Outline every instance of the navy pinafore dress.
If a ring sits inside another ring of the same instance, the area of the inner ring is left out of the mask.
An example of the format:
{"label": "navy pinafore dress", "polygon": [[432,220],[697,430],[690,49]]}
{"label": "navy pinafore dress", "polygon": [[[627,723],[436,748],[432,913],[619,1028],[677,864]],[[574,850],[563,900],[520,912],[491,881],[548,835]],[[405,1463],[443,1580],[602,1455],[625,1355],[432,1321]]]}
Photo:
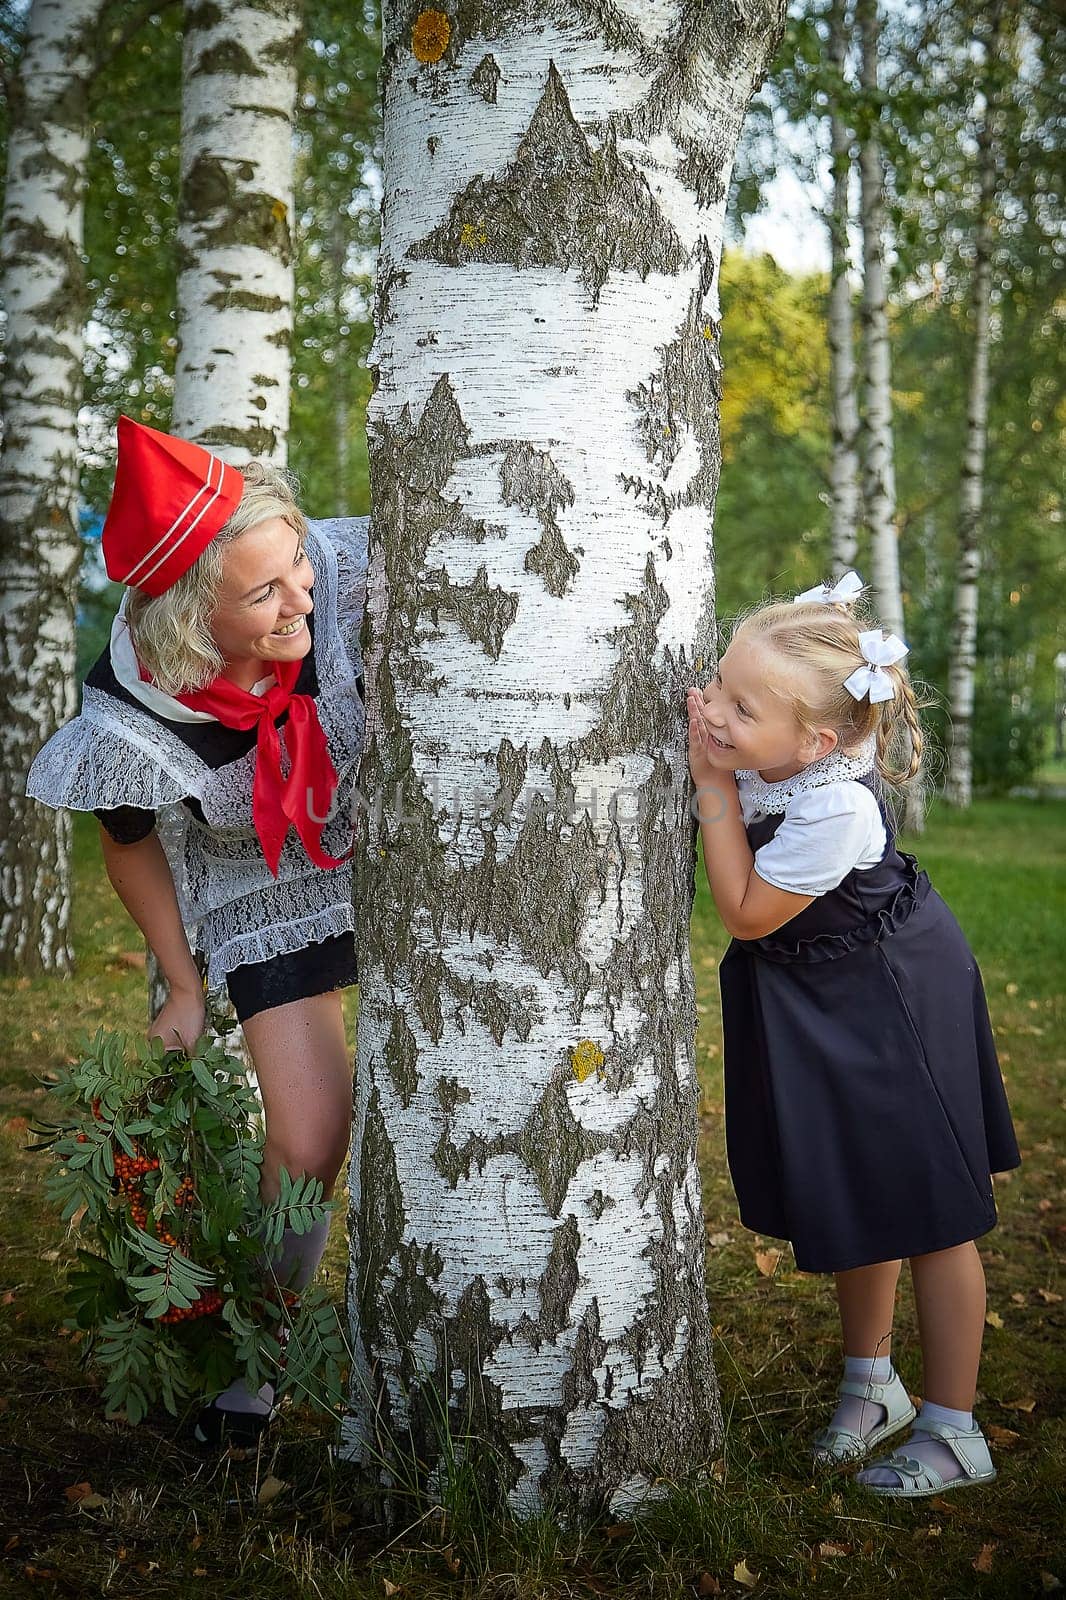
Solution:
{"label": "navy pinafore dress", "polygon": [[[990,1173],[1016,1167],[1020,1159],[999,1068],[980,973],[959,924],[912,857],[896,850],[893,827],[872,778],[866,778],[885,820],[886,848],[878,866],[850,874],[771,935],[752,941],[732,940],[721,963],[727,1150],[742,1221],[751,1230],[790,1241],[800,1270],[833,1272],[944,1249],[981,1236],[997,1222]],[[784,816],[757,817],[746,829],[753,852],[772,839]]]}

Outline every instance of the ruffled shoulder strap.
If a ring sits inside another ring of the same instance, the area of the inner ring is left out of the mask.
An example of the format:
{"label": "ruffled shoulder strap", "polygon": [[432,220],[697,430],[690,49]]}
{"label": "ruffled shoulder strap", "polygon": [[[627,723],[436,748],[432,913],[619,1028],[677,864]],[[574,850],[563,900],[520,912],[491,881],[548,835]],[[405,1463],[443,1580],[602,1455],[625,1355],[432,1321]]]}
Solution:
{"label": "ruffled shoulder strap", "polygon": [[153,811],[199,793],[207,769],[193,753],[160,724],[104,692],[86,685],[83,691],[83,713],[61,728],[36,756],[27,779],[26,794],[47,805],[85,811],[130,806]]}
{"label": "ruffled shoulder strap", "polygon": [[[325,570],[316,570],[316,586],[327,577],[326,587],[335,606],[337,622],[347,654],[357,670],[361,672],[359,638],[365,603],[369,518],[332,518],[314,521],[309,524],[309,535],[320,551],[319,560]],[[312,562],[316,554],[312,548]]]}

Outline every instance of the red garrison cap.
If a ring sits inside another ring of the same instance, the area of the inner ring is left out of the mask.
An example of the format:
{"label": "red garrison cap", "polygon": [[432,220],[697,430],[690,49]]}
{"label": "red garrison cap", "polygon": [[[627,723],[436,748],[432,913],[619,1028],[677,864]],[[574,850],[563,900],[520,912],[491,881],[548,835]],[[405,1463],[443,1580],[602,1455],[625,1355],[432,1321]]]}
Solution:
{"label": "red garrison cap", "polygon": [[102,545],[108,577],[154,596],[162,594],[188,570],[230,517],[242,498],[244,481],[240,472],[201,446],[160,432],[120,415],[118,422],[118,461],[112,498],[102,534]]}

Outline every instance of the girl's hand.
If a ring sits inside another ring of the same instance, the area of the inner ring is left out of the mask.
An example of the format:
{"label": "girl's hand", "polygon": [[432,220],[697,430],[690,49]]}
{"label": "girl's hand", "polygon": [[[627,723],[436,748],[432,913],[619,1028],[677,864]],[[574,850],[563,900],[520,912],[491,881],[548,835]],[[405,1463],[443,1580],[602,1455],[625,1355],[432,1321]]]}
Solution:
{"label": "girl's hand", "polygon": [[687,697],[689,769],[695,786],[698,820],[708,822],[720,819],[729,803],[736,804],[736,783],[733,771],[713,764],[710,757],[709,732],[706,722],[703,693],[697,688],[690,688]]}
{"label": "girl's hand", "polygon": [[148,1029],[148,1038],[159,1037],[168,1050],[179,1046],[189,1053],[193,1050],[197,1041],[205,1031],[206,1008],[202,989],[172,990],[167,1000]]}

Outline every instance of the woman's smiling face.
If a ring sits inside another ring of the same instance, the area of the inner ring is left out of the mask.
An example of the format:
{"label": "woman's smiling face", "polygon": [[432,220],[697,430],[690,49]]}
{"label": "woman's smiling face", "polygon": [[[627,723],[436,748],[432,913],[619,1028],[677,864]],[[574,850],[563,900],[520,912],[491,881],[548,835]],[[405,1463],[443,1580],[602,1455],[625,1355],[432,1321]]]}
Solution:
{"label": "woman's smiling face", "polygon": [[226,676],[245,689],[265,676],[271,663],[302,660],[312,645],[306,619],[314,607],[310,593],[315,578],[300,535],[280,516],[254,526],[227,546],[223,559],[223,578],[211,624],[212,639],[226,661]]}
{"label": "woman's smiling face", "polygon": [[799,722],[788,696],[775,687],[783,668],[779,658],[765,647],[736,637],[720,660],[717,678],[704,690],[705,720],[710,736],[707,748],[712,763],[731,770],[756,770],[772,781],[791,776],[820,755],[837,742],[829,729],[812,735]]}

